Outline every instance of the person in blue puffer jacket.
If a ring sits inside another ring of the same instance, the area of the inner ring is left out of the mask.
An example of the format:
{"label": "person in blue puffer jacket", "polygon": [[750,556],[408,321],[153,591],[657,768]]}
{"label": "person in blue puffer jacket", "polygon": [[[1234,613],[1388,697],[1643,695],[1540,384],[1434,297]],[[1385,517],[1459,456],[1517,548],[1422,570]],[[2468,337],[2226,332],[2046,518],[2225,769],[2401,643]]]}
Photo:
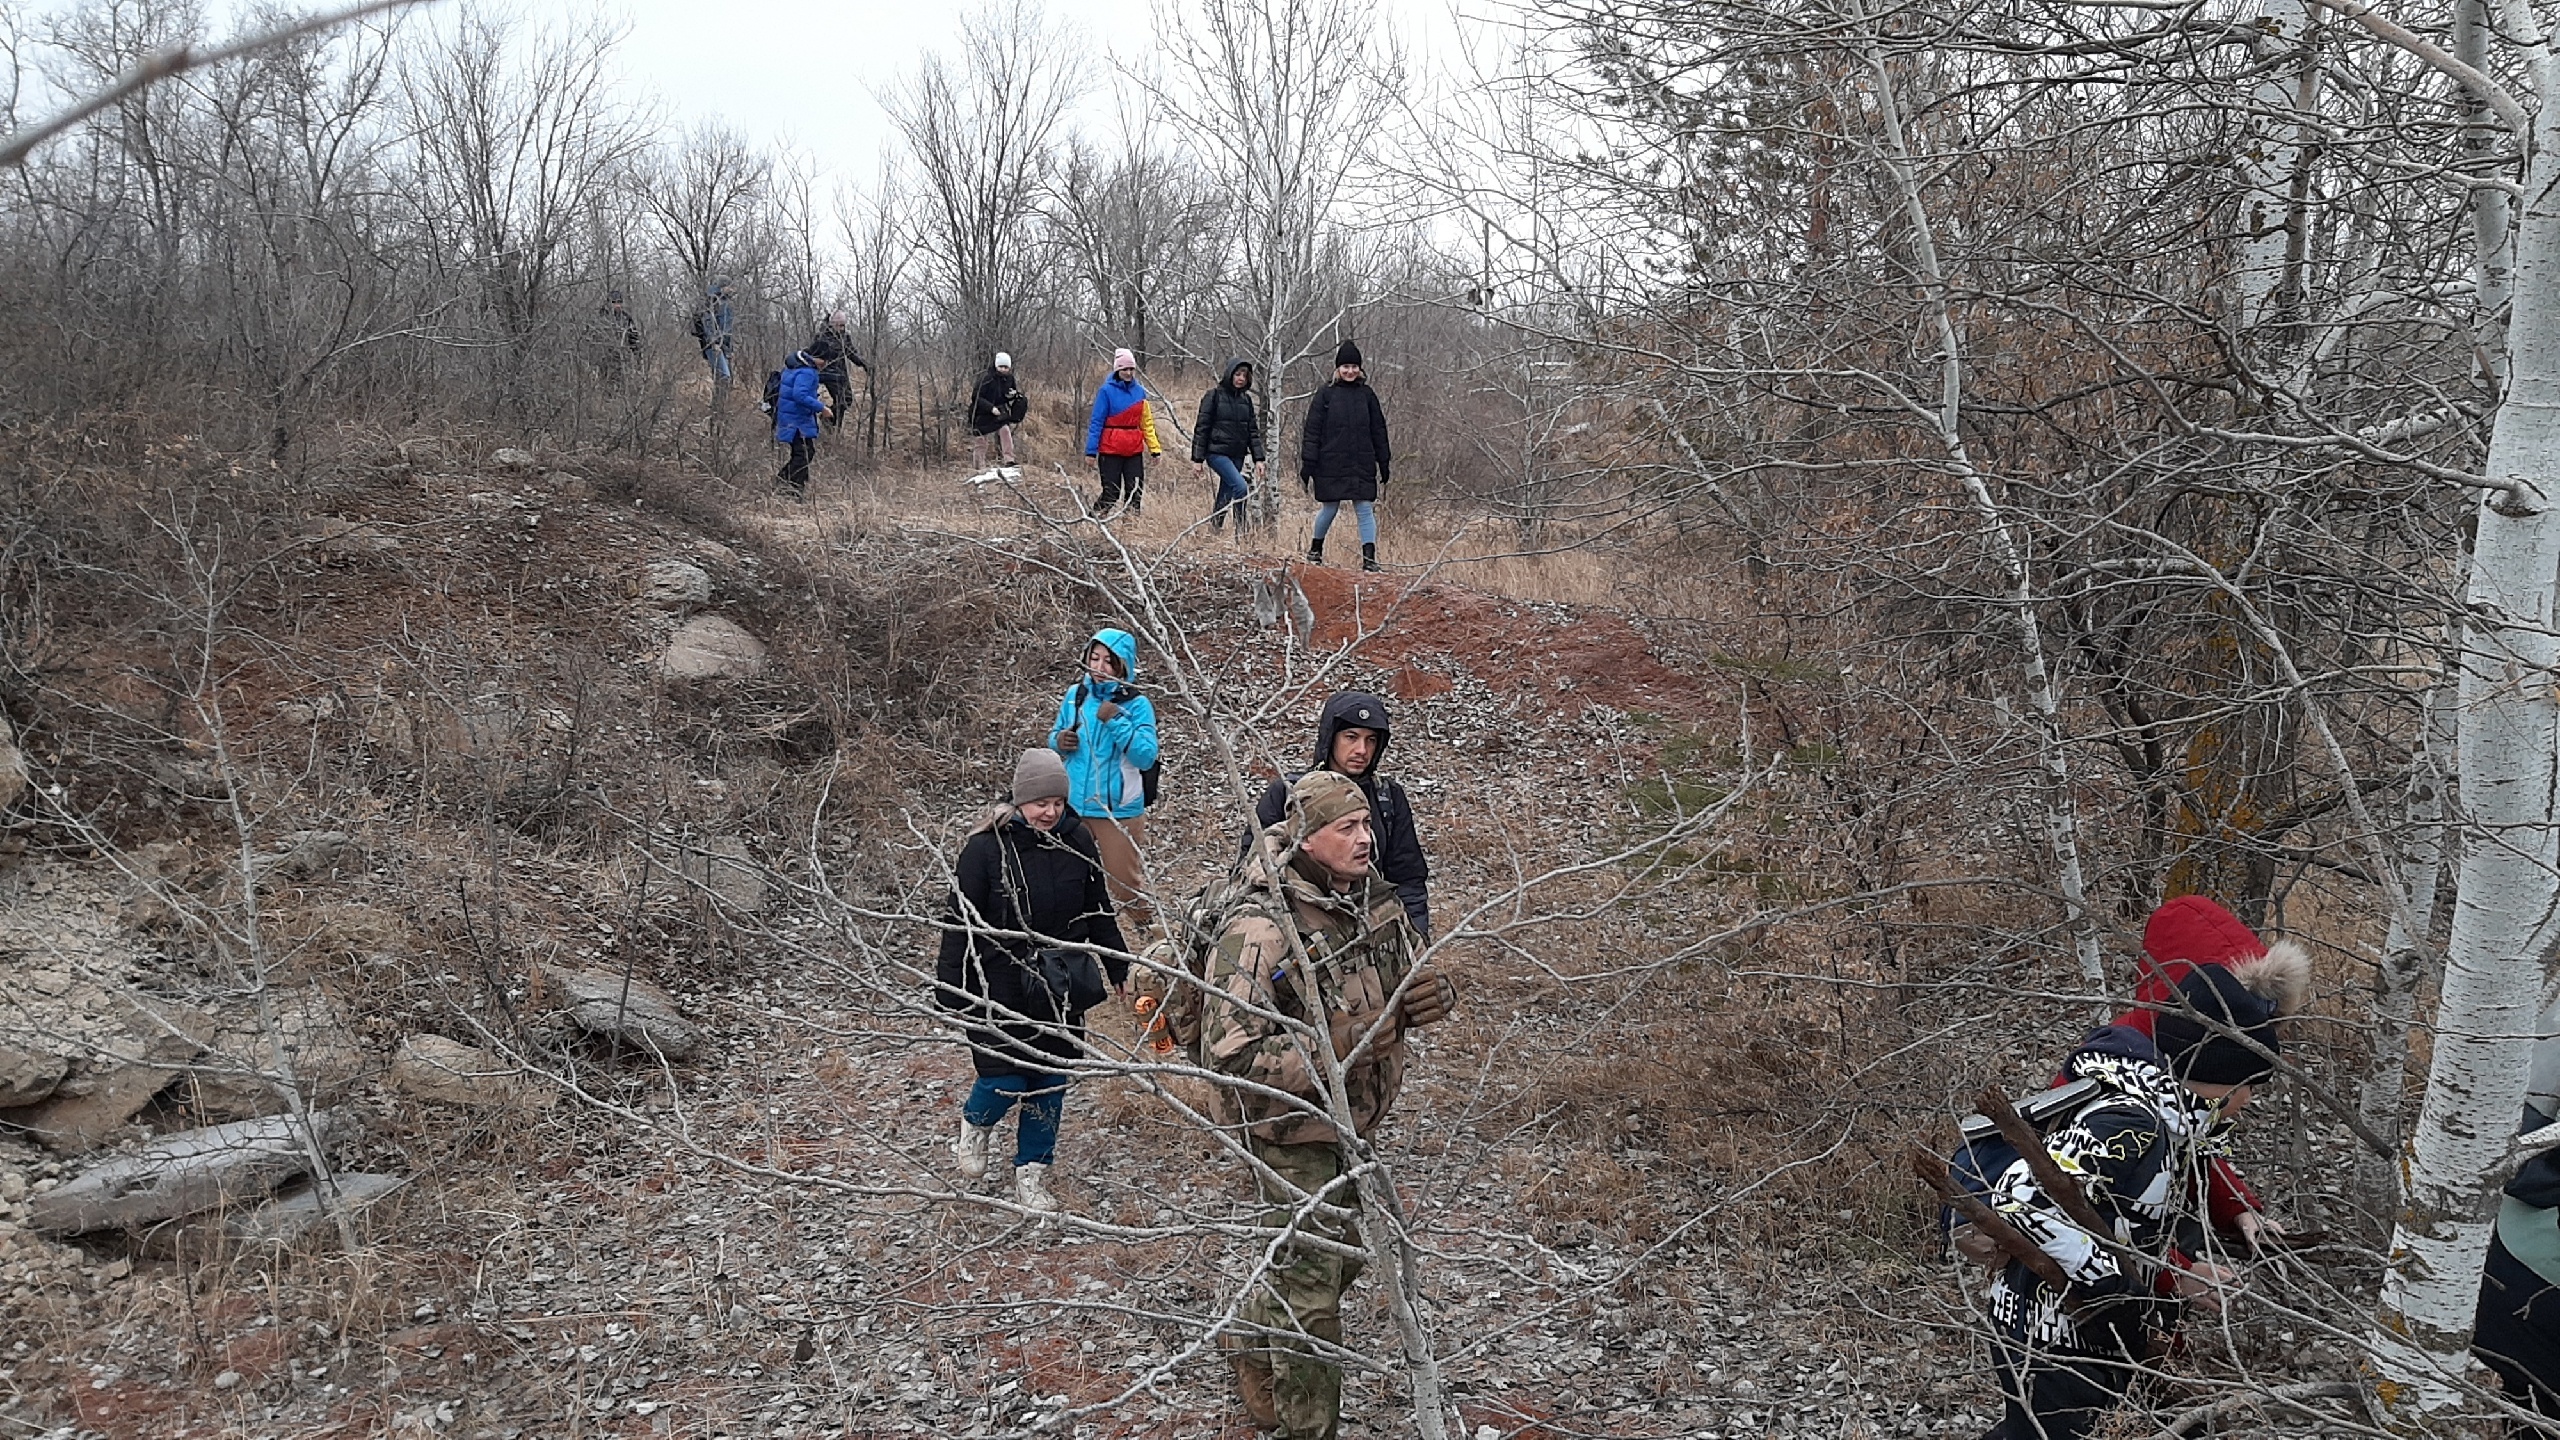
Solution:
{"label": "person in blue puffer jacket", "polygon": [[789,456],[777,479],[797,499],[804,499],[807,481],[822,418],[831,411],[822,387],[819,361],[805,349],[787,356],[779,378],[774,408],[776,442],[789,445]]}
{"label": "person in blue puffer jacket", "polygon": [[1064,758],[1070,779],[1069,804],[1094,837],[1109,881],[1114,905],[1123,918],[1140,927],[1153,922],[1142,856],[1149,775],[1158,762],[1159,740],[1152,702],[1137,689],[1137,641],[1130,633],[1108,627],[1093,634],[1083,658],[1084,675],[1063,697],[1048,743]]}

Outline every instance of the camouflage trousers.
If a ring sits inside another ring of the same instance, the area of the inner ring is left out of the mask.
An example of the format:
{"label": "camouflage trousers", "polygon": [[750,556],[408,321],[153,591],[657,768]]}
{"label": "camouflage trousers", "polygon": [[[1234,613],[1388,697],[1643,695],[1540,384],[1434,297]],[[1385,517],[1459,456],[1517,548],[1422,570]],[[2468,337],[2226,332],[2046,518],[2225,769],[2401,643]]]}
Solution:
{"label": "camouflage trousers", "polygon": [[[1240,1318],[1250,1325],[1339,1345],[1342,1337],[1341,1298],[1364,1267],[1359,1259],[1291,1245],[1275,1257],[1274,1267],[1240,1309]],[[1272,1339],[1262,1356],[1270,1366],[1282,1440],[1334,1440],[1339,1422],[1342,1375],[1338,1366],[1315,1358],[1314,1348],[1303,1339]],[[1334,1143],[1282,1144],[1249,1137],[1252,1154],[1307,1195],[1317,1193],[1344,1173],[1344,1155]],[[1257,1186],[1266,1207],[1262,1222],[1276,1230],[1289,1224],[1302,1202],[1257,1173]],[[1350,1245],[1362,1244],[1356,1221],[1311,1218],[1299,1231]],[[1327,1196],[1328,1203],[1356,1210],[1359,1198],[1346,1186]]]}

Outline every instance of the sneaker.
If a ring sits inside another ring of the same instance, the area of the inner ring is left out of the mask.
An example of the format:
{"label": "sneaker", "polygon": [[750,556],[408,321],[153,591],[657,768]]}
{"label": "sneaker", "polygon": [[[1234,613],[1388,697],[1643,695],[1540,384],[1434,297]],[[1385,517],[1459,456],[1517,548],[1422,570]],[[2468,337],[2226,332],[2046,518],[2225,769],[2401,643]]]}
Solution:
{"label": "sneaker", "polygon": [[1057,1211],[1060,1207],[1058,1200],[1046,1187],[1046,1179],[1050,1166],[1043,1164],[1027,1164],[1014,1167],[1014,1196],[1016,1203],[1029,1210],[1045,1213]]}
{"label": "sneaker", "polygon": [[974,1125],[964,1118],[959,1135],[953,1147],[956,1164],[963,1175],[972,1180],[983,1179],[987,1173],[994,1128]]}

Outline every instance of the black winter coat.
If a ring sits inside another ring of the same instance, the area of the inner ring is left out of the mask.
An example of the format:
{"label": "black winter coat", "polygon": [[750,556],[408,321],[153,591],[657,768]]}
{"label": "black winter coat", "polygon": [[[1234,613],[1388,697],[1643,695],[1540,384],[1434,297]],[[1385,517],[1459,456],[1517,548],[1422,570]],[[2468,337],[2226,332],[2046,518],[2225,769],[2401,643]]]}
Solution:
{"label": "black winter coat", "polygon": [[1300,452],[1301,476],[1311,483],[1314,498],[1319,502],[1372,501],[1389,477],[1390,449],[1387,425],[1376,392],[1363,381],[1343,382],[1337,379],[1318,391],[1309,404],[1304,420]]}
{"label": "black winter coat", "polygon": [[1256,401],[1250,388],[1239,389],[1232,383],[1237,372],[1248,368],[1250,361],[1238,360],[1231,363],[1219,384],[1204,394],[1192,437],[1192,460],[1198,464],[1213,454],[1239,459],[1249,457],[1259,463],[1265,457]]}
{"label": "black winter coat", "polygon": [[[1041,1014],[1033,942],[967,931],[970,913],[984,929],[1027,931],[1050,941],[1127,950],[1115,918],[1095,843],[1084,822],[1070,811],[1052,832],[1039,832],[1010,810],[994,827],[971,834],[955,867],[955,887],[937,959],[936,1004],[976,1022],[966,1032],[979,1077],[1047,1076],[1057,1071],[1040,1063],[1046,1057],[1073,1059],[1084,1031],[1080,1014],[1054,1024],[996,1016]],[[1116,953],[1101,961],[1114,986],[1126,984],[1127,961]]]}
{"label": "black winter coat", "polygon": [[1012,376],[1000,373],[991,368],[979,381],[973,395],[970,418],[972,434],[991,435],[1006,425],[1019,424],[1027,414],[1027,398],[1019,389]]}
{"label": "black winter coat", "polygon": [[[1377,773],[1385,757],[1386,742],[1384,738],[1367,774],[1353,777],[1371,799],[1375,874],[1395,890],[1417,932],[1427,943],[1431,935],[1428,898],[1429,867],[1406,792],[1396,781]],[[1358,723],[1353,717],[1365,703],[1383,718],[1387,709],[1377,697],[1358,692],[1345,692],[1330,699],[1319,720],[1315,753],[1316,768],[1323,768],[1330,757],[1334,739],[1344,727]],[[1283,819],[1288,792],[1297,775],[1270,782],[1256,804],[1256,820],[1264,829]]]}
{"label": "black winter coat", "polygon": [[849,386],[849,366],[868,369],[855,347],[849,332],[823,323],[806,347],[806,352],[818,361],[821,380],[832,387]]}

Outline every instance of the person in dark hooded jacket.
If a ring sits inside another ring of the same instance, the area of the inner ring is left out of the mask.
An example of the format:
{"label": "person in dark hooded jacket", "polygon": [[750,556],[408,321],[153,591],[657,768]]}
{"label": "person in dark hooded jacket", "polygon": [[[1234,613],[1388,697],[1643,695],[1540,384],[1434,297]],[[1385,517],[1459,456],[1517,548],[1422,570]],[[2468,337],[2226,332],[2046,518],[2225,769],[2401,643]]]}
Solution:
{"label": "person in dark hooded jacket", "polygon": [[1316,393],[1305,414],[1300,449],[1301,474],[1320,506],[1306,558],[1310,563],[1323,564],[1325,538],[1343,503],[1352,504],[1360,533],[1364,571],[1377,571],[1375,501],[1388,478],[1391,458],[1386,420],[1376,392],[1365,383],[1361,351],[1348,340],[1338,348],[1334,380]]}
{"label": "person in dark hooded jacket", "polygon": [[1233,360],[1220,383],[1204,394],[1192,437],[1192,458],[1196,466],[1215,472],[1218,486],[1211,516],[1212,529],[1222,529],[1232,511],[1240,539],[1244,528],[1244,503],[1250,491],[1242,467],[1247,459],[1258,465],[1264,460],[1262,429],[1252,389],[1254,370],[1249,360]]}
{"label": "person in dark hooded jacket", "polygon": [[[2070,1079],[2092,1081],[2098,1093],[2047,1131],[2044,1143],[2058,1169],[2080,1181],[2088,1204],[2114,1233],[2103,1237],[2082,1229],[2021,1158],[1997,1175],[1985,1200],[2056,1264],[2068,1283],[2057,1290],[2015,1257],[1999,1272],[1986,1308],[1993,1323],[1992,1358],[2006,1413],[1983,1440],[2081,1440],[2101,1423],[2154,1355],[2153,1337],[2179,1303],[2218,1306],[2238,1275],[2225,1265],[2191,1258],[2209,1253],[2190,1178],[2199,1163],[2217,1153],[2280,1049],[2273,1005],[2221,966],[2201,966],[2182,977],[2158,1008],[2151,1034],[2112,1024],[2091,1034],[2064,1064]],[[2172,1295],[2157,1294],[2151,1280],[2166,1267]]]}
{"label": "person in dark hooded jacket", "polygon": [[839,430],[849,405],[851,368],[869,369],[855,347],[845,310],[833,310],[827,314],[805,350],[818,361],[820,382],[831,399],[827,427]]}
{"label": "person in dark hooded jacket", "polygon": [[[1431,935],[1428,900],[1429,865],[1414,820],[1411,803],[1401,784],[1377,772],[1392,731],[1388,707],[1380,697],[1363,692],[1343,692],[1329,699],[1319,716],[1313,768],[1334,771],[1353,779],[1370,798],[1375,853],[1374,874],[1394,888],[1416,930],[1427,945]],[[1256,803],[1257,825],[1265,830],[1283,818],[1290,785],[1300,776],[1272,780]]]}
{"label": "person in dark hooded jacket", "polygon": [[970,419],[972,466],[983,466],[988,439],[993,436],[1000,466],[1016,465],[1015,431],[1027,414],[1028,400],[1015,381],[1011,354],[999,351],[994,357],[992,368],[981,377],[973,392]]}
{"label": "person in dark hooded jacket", "polygon": [[1062,1010],[1040,977],[1039,952],[1052,946],[1090,946],[1100,950],[1099,964],[1115,992],[1126,985],[1128,962],[1093,833],[1068,806],[1067,769],[1054,751],[1026,750],[1017,762],[1010,803],[996,807],[969,836],[954,867],[954,886],[936,965],[936,999],[941,1008],[965,1018],[977,1081],[966,1102],[954,1156],[964,1175],[978,1179],[988,1171],[995,1125],[1019,1103],[1021,1111],[1014,1157],[1015,1199],[1029,1210],[1057,1208],[1046,1187],[1070,1076],[1055,1065],[1082,1054],[1083,1010]]}

